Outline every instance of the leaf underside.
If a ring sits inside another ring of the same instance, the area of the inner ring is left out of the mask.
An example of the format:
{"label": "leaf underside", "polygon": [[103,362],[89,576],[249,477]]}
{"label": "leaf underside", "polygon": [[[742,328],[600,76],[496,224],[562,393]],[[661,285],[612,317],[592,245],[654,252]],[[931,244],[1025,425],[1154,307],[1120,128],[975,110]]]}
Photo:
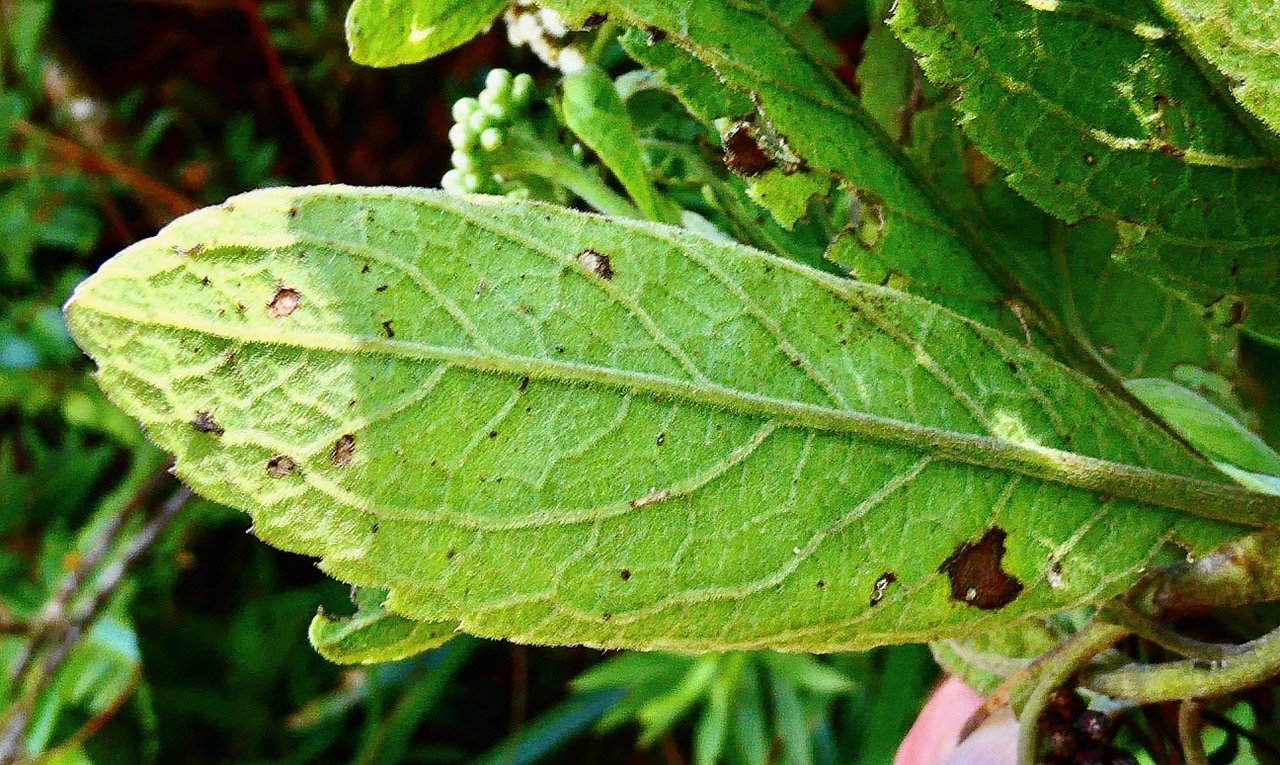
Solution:
{"label": "leaf underside", "polygon": [[118,256],[79,288],[67,308],[72,335],[98,363],[100,384],[177,459],[177,474],[204,495],[250,512],[258,536],[279,547],[320,557],[323,569],[351,584],[389,589],[388,609],[416,620],[461,622],[461,631],[528,642],[693,650],[755,646],[820,651],[970,634],[1024,617],[1057,612],[1123,590],[1170,539],[1197,552],[1239,535],[1242,526],[1185,514],[1204,513],[1261,523],[1274,515],[1280,499],[1244,492],[1094,383],[1004,336],[904,293],[831,277],[783,259],[655,224],[610,220],[543,205],[407,190],[318,187],[256,191],[182,218]]}

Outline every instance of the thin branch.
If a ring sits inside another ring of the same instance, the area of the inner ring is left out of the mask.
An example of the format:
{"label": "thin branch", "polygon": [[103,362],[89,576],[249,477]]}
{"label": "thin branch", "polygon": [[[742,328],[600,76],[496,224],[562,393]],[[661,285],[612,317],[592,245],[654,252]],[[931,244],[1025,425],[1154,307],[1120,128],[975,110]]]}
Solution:
{"label": "thin branch", "polygon": [[1202,736],[1203,724],[1202,718],[1203,702],[1196,700],[1188,700],[1180,703],[1178,715],[1178,724],[1179,740],[1186,765],[1209,765],[1208,758],[1204,749]]}
{"label": "thin branch", "polygon": [[334,183],[338,180],[329,154],[307,113],[296,90],[289,81],[276,50],[270,39],[270,32],[263,18],[257,0],[235,0],[236,5],[246,17],[251,33],[265,60],[269,80],[282,99],[287,113],[312,158],[318,178],[322,183]]}
{"label": "thin branch", "polygon": [[198,208],[197,204],[183,195],[140,171],[64,137],[46,131],[25,120],[19,119],[14,124],[14,132],[25,139],[38,143],[59,157],[78,166],[86,171],[110,176],[120,182],[136,194],[159,205],[174,218]]}
{"label": "thin branch", "polygon": [[29,723],[40,694],[49,686],[82,636],[100,614],[105,605],[116,592],[128,571],[155,542],[173,518],[186,504],[192,496],[191,490],[184,486],[177,490],[127,544],[121,556],[106,567],[93,584],[93,589],[87,601],[69,617],[41,662],[29,671],[23,681],[23,695],[10,709],[0,733],[0,765],[11,765],[21,757]]}

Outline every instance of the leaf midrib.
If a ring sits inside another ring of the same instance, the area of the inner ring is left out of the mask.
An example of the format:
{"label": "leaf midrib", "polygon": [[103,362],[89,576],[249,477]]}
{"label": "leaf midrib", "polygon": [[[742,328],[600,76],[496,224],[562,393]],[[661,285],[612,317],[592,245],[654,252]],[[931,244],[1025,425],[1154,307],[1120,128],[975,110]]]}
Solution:
{"label": "leaf midrib", "polygon": [[838,409],[761,395],[713,383],[685,381],[664,376],[551,359],[470,350],[373,337],[354,337],[335,333],[291,332],[268,341],[254,328],[241,329],[166,311],[140,311],[96,300],[89,294],[81,293],[72,298],[78,309],[137,324],[208,335],[236,343],[332,353],[381,355],[408,360],[439,362],[470,371],[559,383],[581,383],[623,391],[640,392],[658,399],[677,399],[720,410],[772,418],[782,425],[861,437],[934,455],[937,459],[1021,475],[1145,504],[1165,507],[1199,517],[1264,527],[1280,516],[1280,499],[1226,483],[1218,483],[1049,448],[1018,444],[986,436],[954,432],[862,412]]}

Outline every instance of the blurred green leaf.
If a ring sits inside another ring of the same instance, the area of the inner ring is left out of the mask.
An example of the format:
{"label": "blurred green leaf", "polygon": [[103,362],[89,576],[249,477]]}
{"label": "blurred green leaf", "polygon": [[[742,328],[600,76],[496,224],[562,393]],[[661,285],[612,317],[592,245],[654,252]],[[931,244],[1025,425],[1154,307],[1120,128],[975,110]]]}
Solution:
{"label": "blurred green leaf", "polygon": [[351,58],[357,63],[372,66],[385,67],[419,62],[450,50],[468,41],[494,22],[511,0],[355,0],[348,11],[346,31]]}

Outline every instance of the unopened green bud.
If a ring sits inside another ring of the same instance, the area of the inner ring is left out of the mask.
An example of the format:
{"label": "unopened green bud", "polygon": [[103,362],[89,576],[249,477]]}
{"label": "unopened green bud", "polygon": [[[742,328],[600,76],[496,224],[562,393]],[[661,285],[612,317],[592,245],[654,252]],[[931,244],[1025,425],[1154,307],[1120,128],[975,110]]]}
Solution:
{"label": "unopened green bud", "polygon": [[480,134],[479,141],[482,148],[487,151],[493,151],[499,148],[504,142],[504,136],[502,132],[496,128],[488,128]]}
{"label": "unopened green bud", "polygon": [[494,124],[505,124],[509,122],[509,113],[507,108],[504,104],[494,103],[485,109]]}
{"label": "unopened green bud", "polygon": [[454,193],[461,193],[465,191],[463,184],[463,172],[455,168],[446,172],[442,178],[441,183],[442,189]]}
{"label": "unopened green bud", "polygon": [[463,171],[474,171],[476,166],[475,162],[471,154],[461,151],[453,151],[451,158],[452,165],[456,168]]}
{"label": "unopened green bud", "polygon": [[486,89],[495,93],[496,97],[503,98],[511,92],[513,81],[511,73],[508,70],[500,68],[495,68],[489,72],[486,78]]}
{"label": "unopened green bud", "polygon": [[492,126],[492,119],[489,113],[482,108],[470,116],[466,124],[472,133],[477,136],[486,129]]}
{"label": "unopened green bud", "polygon": [[480,108],[479,102],[474,98],[467,97],[456,101],[452,109],[452,116],[455,123],[463,123]]}
{"label": "unopened green bud", "polygon": [[461,183],[466,192],[473,193],[478,192],[482,185],[482,180],[480,176],[473,172],[468,172],[463,174]]}
{"label": "unopened green bud", "polygon": [[448,136],[450,143],[455,149],[464,151],[474,146],[477,136],[476,132],[471,131],[466,124],[455,124],[449,129]]}
{"label": "unopened green bud", "polygon": [[514,78],[511,89],[511,99],[515,105],[522,107],[528,103],[533,93],[535,84],[533,79],[528,73],[521,73]]}

